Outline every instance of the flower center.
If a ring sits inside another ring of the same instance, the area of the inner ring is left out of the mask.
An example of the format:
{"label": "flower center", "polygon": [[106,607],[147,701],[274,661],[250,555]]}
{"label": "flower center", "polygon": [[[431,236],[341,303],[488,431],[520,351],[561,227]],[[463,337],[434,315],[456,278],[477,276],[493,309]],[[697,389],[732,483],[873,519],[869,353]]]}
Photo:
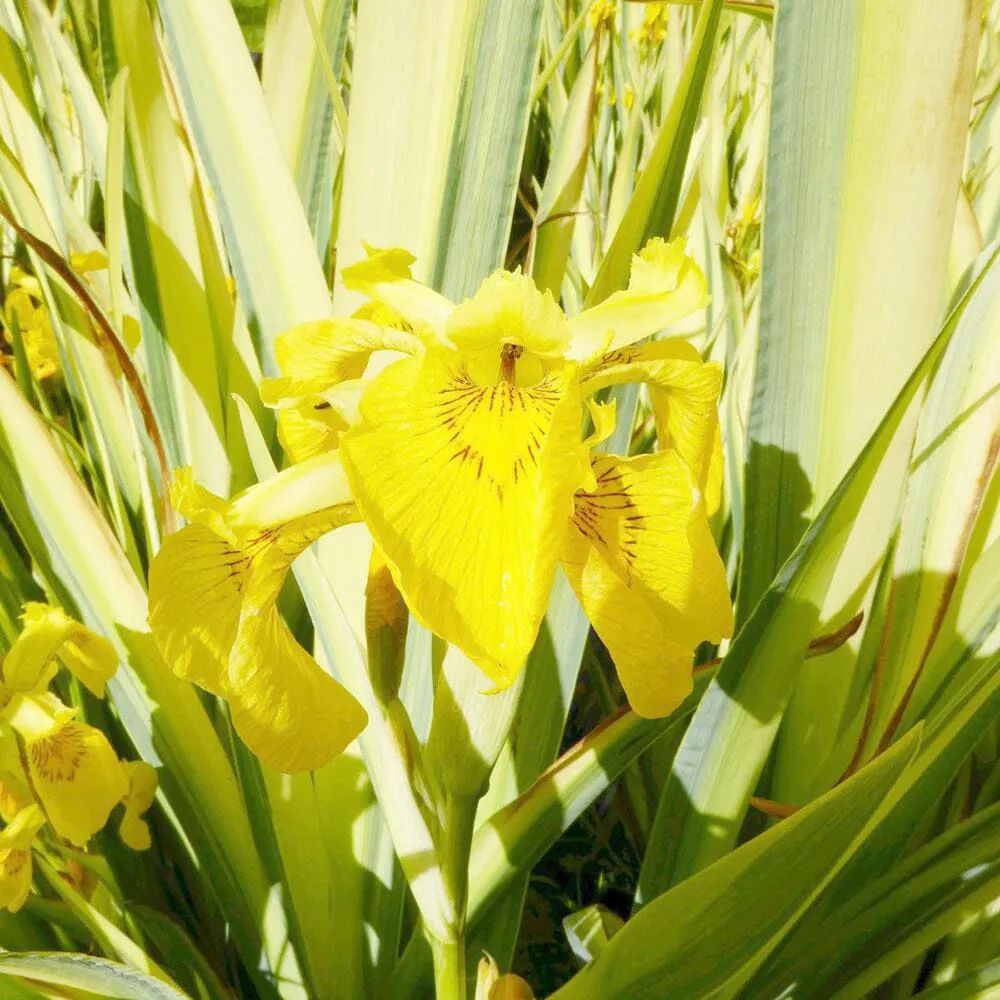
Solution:
{"label": "flower center", "polygon": [[517,360],[521,357],[524,349],[521,345],[513,344],[504,344],[501,350],[501,360],[499,374],[500,381],[508,385],[515,385],[515,368]]}

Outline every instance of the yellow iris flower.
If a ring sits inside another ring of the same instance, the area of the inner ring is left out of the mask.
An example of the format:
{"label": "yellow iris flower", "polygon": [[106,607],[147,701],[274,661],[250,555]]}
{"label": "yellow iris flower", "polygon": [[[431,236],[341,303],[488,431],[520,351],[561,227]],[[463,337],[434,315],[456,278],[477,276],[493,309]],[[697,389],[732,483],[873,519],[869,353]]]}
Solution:
{"label": "yellow iris flower", "polygon": [[[111,811],[121,802],[126,803],[126,820],[145,825],[137,815],[151,806],[156,788],[156,773],[148,764],[122,764],[102,732],[76,719],[76,713],[48,689],[61,661],[92,694],[101,698],[118,662],[113,646],[56,608],[32,602],[24,608],[24,628],[0,664],[0,814],[8,824],[0,833],[0,907],[16,910],[23,904],[31,883],[31,844],[42,827],[48,822],[57,835],[81,847],[106,823]],[[129,776],[139,768],[143,785],[132,802]],[[138,850],[147,845],[123,836],[124,841]]]}
{"label": "yellow iris flower", "polygon": [[20,736],[28,783],[56,832],[78,846],[84,845],[105,823],[112,810],[129,790],[119,761],[105,734],[75,718],[76,712],[47,690],[57,668],[57,655],[88,689],[102,698],[105,684],[116,668],[117,656],[109,643],[66,616],[60,609],[31,603],[25,609],[24,628],[2,664],[2,705],[0,720]]}
{"label": "yellow iris flower", "polygon": [[55,376],[60,370],[59,352],[48,311],[42,299],[41,288],[36,278],[15,267],[11,269],[11,287],[7,294],[4,306],[5,318],[2,336],[8,345],[13,346],[13,335],[11,329],[15,322],[24,347],[28,365],[34,377],[41,381]]}
{"label": "yellow iris flower", "polygon": [[[487,279],[472,298],[456,305],[411,278],[412,256],[402,250],[370,251],[368,259],[344,270],[344,285],[367,294],[372,303],[354,318],[307,324],[279,338],[278,355],[284,377],[266,381],[261,396],[279,409],[286,445],[295,460],[336,447],[356,503],[410,608],[430,629],[460,648],[500,686],[512,684],[534,643],[560,561],[617,668],[632,706],[646,716],[666,715],[690,692],[692,651],[699,642],[729,636],[733,625],[726,576],[706,521],[720,504],[722,466],[717,404],[723,373],[682,339],[637,343],[708,303],[704,276],[685,252],[684,242],[656,240],[634,257],[629,287],[571,319],[524,274],[499,271]],[[613,412],[588,399],[601,389],[628,381],[648,385],[661,450],[635,458],[591,454],[591,446],[613,430]],[[383,370],[363,383],[359,380],[377,351],[392,352]],[[581,403],[589,402],[597,430],[584,440]]]}
{"label": "yellow iris flower", "polygon": [[[212,496],[181,469],[171,491],[175,506],[191,523],[165,540],[150,572],[150,624],[159,648],[176,672],[228,701],[236,730],[261,759],[283,772],[317,768],[341,751],[366,725],[365,710],[295,642],[275,605],[290,563],[315,539],[341,525],[363,519],[409,607],[430,629],[465,652],[499,687],[513,683],[536,639],[557,567],[561,562],[589,617],[613,657],[631,704],[644,715],[666,715],[690,692],[693,648],[731,634],[732,616],[726,577],[706,520],[720,504],[722,467],[717,405],[722,372],[681,339],[637,343],[707,304],[705,279],[679,241],[654,240],[634,259],[629,287],[570,320],[521,273],[496,272],[471,299],[457,305],[411,278],[412,256],[402,250],[375,251],[342,274],[346,285],[366,293],[371,301],[352,318],[308,323],[279,338],[276,352],[283,375],[262,385],[263,400],[279,409],[279,436],[296,465],[228,501]],[[590,453],[614,429],[613,407],[590,401],[597,391],[626,381],[648,384],[661,450],[634,458]],[[594,417],[594,434],[582,435],[583,403]]]}
{"label": "yellow iris flower", "polygon": [[155,798],[158,783],[155,768],[143,761],[131,761],[122,763],[122,769],[128,783],[128,791],[122,800],[124,807],[124,814],[119,826],[119,834],[125,845],[136,851],[147,850],[151,845],[151,836],[148,824],[142,817],[152,805]]}

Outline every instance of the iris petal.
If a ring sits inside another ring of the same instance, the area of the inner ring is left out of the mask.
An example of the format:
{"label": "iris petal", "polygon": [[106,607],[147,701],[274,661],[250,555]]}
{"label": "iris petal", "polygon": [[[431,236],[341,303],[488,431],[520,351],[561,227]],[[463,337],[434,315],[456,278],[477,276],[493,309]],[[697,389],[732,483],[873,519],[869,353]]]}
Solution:
{"label": "iris petal", "polygon": [[151,845],[150,825],[141,817],[151,806],[155,798],[158,783],[156,771],[153,767],[144,761],[134,761],[121,764],[127,779],[129,790],[123,800],[125,811],[119,826],[119,833],[123,842],[132,849],[138,851],[147,850]]}
{"label": "iris petal", "polygon": [[128,793],[128,784],[117,756],[104,734],[95,728],[75,720],[70,720],[39,737],[25,740],[25,751],[32,785],[53,828],[75,845],[82,846],[105,825],[111,811]]}
{"label": "iris petal", "polygon": [[531,278],[518,272],[497,271],[483,282],[473,297],[456,306],[447,323],[446,332],[450,340],[464,353],[495,348],[498,352],[501,344],[517,344],[529,353],[548,358],[561,358],[568,346],[570,337],[565,317],[549,291],[541,292]]}
{"label": "iris petal", "polygon": [[640,714],[657,718],[671,712],[691,690],[691,666],[695,647],[702,641],[717,641],[731,634],[733,623],[725,569],[715,547],[699,495],[687,467],[675,451],[633,457],[599,456],[592,461],[597,489],[577,495],[572,527],[562,554],[565,571],[598,635],[608,648],[633,708]]}
{"label": "iris petal", "polygon": [[27,691],[47,685],[54,670],[53,658],[58,656],[87,688],[98,697],[103,697],[105,685],[116,670],[118,658],[113,646],[106,640],[72,619],[62,609],[35,602],[25,604],[23,617],[24,627],[3,661],[3,681],[8,691]]}
{"label": "iris petal", "polygon": [[26,900],[30,890],[32,874],[31,844],[38,831],[45,823],[45,816],[37,805],[32,804],[21,810],[0,833],[0,908],[5,908],[12,912],[19,910]]}
{"label": "iris petal", "polygon": [[377,305],[388,308],[393,314],[402,318],[416,334],[441,339],[445,324],[454,307],[453,303],[428,287],[414,280],[410,269],[416,258],[409,252],[400,248],[377,249],[365,244],[367,258],[343,269],[341,279],[346,288],[364,293]]}
{"label": "iris petal", "polygon": [[362,423],[345,434],[341,444],[343,460],[359,509],[397,577],[398,586],[414,613],[436,633],[459,647],[500,686],[511,684],[533,644],[543,615],[572,508],[574,492],[587,476],[575,365],[552,370],[532,387],[504,383],[480,384],[470,378],[461,355],[453,351],[429,350],[423,358],[402,360],[384,371],[369,387],[361,401]]}
{"label": "iris petal", "polygon": [[[364,727],[367,715],[350,693],[331,677],[297,643],[275,608],[278,595],[292,561],[320,536],[359,518],[354,507],[337,488],[336,475],[330,480],[332,456],[300,464],[229,502],[187,489],[186,515],[200,518],[166,539],[150,572],[150,625],[160,650],[174,671],[229,701],[235,727],[250,749],[269,765],[286,772],[315,769],[335,757]],[[307,513],[312,486],[329,480],[327,499],[343,502]],[[276,511],[298,514],[286,522],[274,521]],[[254,528],[251,514],[261,513],[265,524]],[[289,495],[281,497],[280,483],[287,482]],[[309,475],[313,464],[319,473],[318,481]]]}
{"label": "iris petal", "polygon": [[569,356],[583,360],[635,343],[656,333],[670,324],[706,306],[709,301],[704,275],[693,260],[686,255],[684,238],[679,238],[668,243],[656,237],[644,249],[634,256],[628,289],[613,294],[599,304],[568,320],[572,341]]}
{"label": "iris petal", "polygon": [[675,449],[689,467],[703,495],[708,516],[714,515],[721,501],[723,467],[718,409],[717,405],[722,383],[722,368],[716,363],[703,361],[698,351],[685,340],[670,338],[639,346],[626,347],[609,353],[584,367],[581,388],[586,396],[616,383],[641,382],[648,384],[660,449]]}
{"label": "iris petal", "polygon": [[361,377],[374,351],[386,350],[408,354],[417,353],[423,348],[420,339],[410,333],[361,319],[324,319],[304,324],[278,336],[275,347],[276,357],[283,376],[262,380],[261,399],[268,405],[281,404],[284,400],[319,394],[339,383]]}

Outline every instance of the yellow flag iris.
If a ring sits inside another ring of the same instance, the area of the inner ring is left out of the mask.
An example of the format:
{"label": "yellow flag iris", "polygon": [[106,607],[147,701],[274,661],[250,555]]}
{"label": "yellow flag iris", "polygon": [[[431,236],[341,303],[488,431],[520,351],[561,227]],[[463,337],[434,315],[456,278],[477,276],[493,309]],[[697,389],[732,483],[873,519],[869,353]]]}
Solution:
{"label": "yellow flag iris", "polygon": [[[15,265],[10,272],[11,285],[5,297],[3,330],[0,339],[13,349],[14,327],[21,340],[30,372],[40,381],[54,376],[61,371],[58,347],[38,280]],[[0,361],[12,364],[5,351],[0,350]]]}
{"label": "yellow flag iris", "polygon": [[2,669],[3,707],[0,711],[0,721],[14,731],[21,740],[28,784],[56,832],[78,846],[84,845],[106,822],[111,811],[127,793],[127,785],[118,757],[102,732],[76,719],[76,712],[47,690],[56,670],[57,655],[94,694],[103,695],[105,684],[117,666],[117,656],[108,641],[90,632],[59,609],[39,604],[29,604],[25,610],[23,631],[4,660]]}
{"label": "yellow flag iris", "polygon": [[49,688],[61,661],[91,693],[101,698],[118,662],[110,642],[90,631],[57,608],[35,602],[25,606],[22,631],[0,664],[0,814],[8,825],[0,832],[0,907],[16,910],[23,904],[31,884],[31,844],[46,822],[58,836],[81,848],[105,825],[113,809],[124,801],[129,819],[130,773],[138,769],[142,776],[141,800],[131,805],[132,811],[148,809],[156,793],[156,773],[145,763],[122,764],[104,733],[78,719],[76,709],[67,706]]}
{"label": "yellow flag iris", "polygon": [[[278,408],[293,459],[336,448],[354,501],[411,609],[430,629],[459,647],[500,686],[512,684],[534,643],[560,562],[614,661],[635,710],[659,716],[675,708],[690,689],[692,652],[699,641],[718,641],[732,633],[732,615],[724,570],[706,523],[721,501],[722,465],[717,406],[722,373],[682,340],[639,342],[707,303],[705,280],[680,241],[653,240],[634,260],[629,287],[571,319],[525,275],[500,271],[488,278],[472,298],[456,305],[411,278],[412,256],[401,250],[369,251],[368,259],[343,271],[344,284],[368,295],[372,304],[352,319],[312,323],[289,332],[278,343],[283,377],[265,382],[263,399]],[[584,439],[581,406],[597,391],[626,381],[648,384],[661,450],[632,459],[591,455],[591,445],[609,432],[610,408],[591,405],[598,434]],[[378,366],[370,364],[377,352],[389,352]]]}

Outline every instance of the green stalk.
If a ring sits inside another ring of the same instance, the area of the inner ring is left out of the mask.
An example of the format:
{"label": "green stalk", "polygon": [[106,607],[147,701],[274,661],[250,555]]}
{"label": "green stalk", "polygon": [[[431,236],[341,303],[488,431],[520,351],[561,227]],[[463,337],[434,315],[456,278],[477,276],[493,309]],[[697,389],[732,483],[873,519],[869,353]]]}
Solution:
{"label": "green stalk", "polygon": [[463,934],[461,938],[446,942],[430,937],[434,965],[435,981],[435,1000],[465,1000],[465,943]]}
{"label": "green stalk", "polygon": [[439,865],[446,892],[453,906],[450,939],[441,940],[431,934],[430,939],[434,963],[436,995],[437,1000],[465,1000],[467,992],[466,949],[466,934],[470,859],[478,796],[459,796],[446,791],[439,848]]}

